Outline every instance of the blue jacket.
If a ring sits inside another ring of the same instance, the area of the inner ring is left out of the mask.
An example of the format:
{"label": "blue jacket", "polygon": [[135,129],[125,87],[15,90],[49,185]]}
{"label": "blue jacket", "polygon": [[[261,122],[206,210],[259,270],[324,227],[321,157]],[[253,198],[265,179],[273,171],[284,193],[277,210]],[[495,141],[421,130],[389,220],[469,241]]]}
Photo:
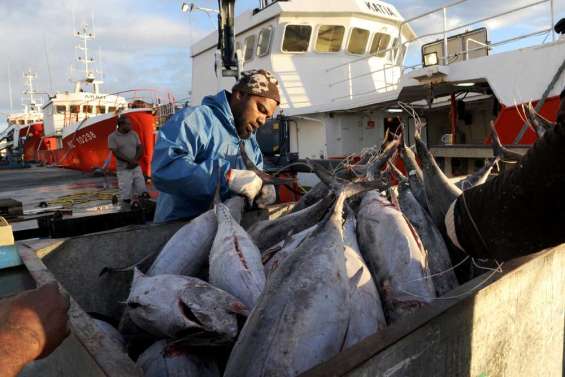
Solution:
{"label": "blue jacket", "polygon": [[[152,178],[154,186],[160,191],[154,221],[158,223],[181,219],[191,219],[208,210],[211,205],[217,184],[219,168],[222,201],[231,196],[227,183],[226,175],[229,169],[246,169],[239,152],[239,143],[241,139],[238,136],[226,91],[221,91],[217,95],[204,97],[201,106],[183,109],[168,120],[159,132],[152,161]],[[264,161],[254,134],[248,139],[244,140],[247,153],[260,169]]]}

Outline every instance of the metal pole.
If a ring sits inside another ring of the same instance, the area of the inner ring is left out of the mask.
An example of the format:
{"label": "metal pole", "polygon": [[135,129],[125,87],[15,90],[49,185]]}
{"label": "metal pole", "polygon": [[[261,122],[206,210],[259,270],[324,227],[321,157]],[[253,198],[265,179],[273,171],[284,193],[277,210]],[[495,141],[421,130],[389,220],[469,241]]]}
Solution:
{"label": "metal pole", "polygon": [[14,111],[13,110],[13,103],[12,94],[11,75],[10,62],[8,59],[8,84],[9,96],[10,108],[10,112]]}
{"label": "metal pole", "polygon": [[447,8],[444,7],[443,10],[443,55],[444,65],[448,65],[448,51],[447,32],[446,34],[447,28]]}
{"label": "metal pole", "polygon": [[550,9],[551,25],[550,25],[552,36],[552,42],[556,41],[555,40],[554,19],[554,1],[552,0],[550,0]]}
{"label": "metal pole", "polygon": [[457,105],[454,92],[452,93],[450,97],[451,107],[451,132],[452,136],[451,139],[451,143],[454,144],[456,143],[457,125],[457,120],[458,116],[457,111]]}

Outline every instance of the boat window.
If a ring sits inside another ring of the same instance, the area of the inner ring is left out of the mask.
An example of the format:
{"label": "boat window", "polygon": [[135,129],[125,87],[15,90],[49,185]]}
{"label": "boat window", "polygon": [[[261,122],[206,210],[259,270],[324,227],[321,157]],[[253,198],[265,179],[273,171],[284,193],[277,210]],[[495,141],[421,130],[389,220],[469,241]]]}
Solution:
{"label": "boat window", "polygon": [[315,48],[317,52],[338,52],[341,48],[342,43],[345,31],[345,27],[340,25],[322,25],[319,27],[318,34],[316,44],[316,48]]}
{"label": "boat window", "polygon": [[406,51],[406,46],[404,45],[397,46],[398,40],[398,38],[395,38],[392,43],[391,48],[396,48],[395,50],[391,50],[388,55],[390,60],[399,64],[402,63],[403,58]]}
{"label": "boat window", "polygon": [[56,113],[58,114],[62,114],[66,112],[66,106],[62,105],[57,105],[56,108]]}
{"label": "boat window", "polygon": [[10,122],[9,120],[9,125],[15,125],[16,123],[16,121],[12,120]]}
{"label": "boat window", "polygon": [[70,105],[70,112],[73,113],[77,113],[77,115],[80,111],[80,105]]}
{"label": "boat window", "polygon": [[114,107],[108,107],[108,113],[112,113],[116,111],[116,108]]}
{"label": "boat window", "polygon": [[92,113],[93,111],[93,106],[91,105],[84,105],[83,108],[83,112],[86,113]]}
{"label": "boat window", "polygon": [[364,54],[366,49],[367,44],[369,37],[369,31],[364,29],[357,28],[353,28],[349,39],[348,48],[348,52],[354,54]]}
{"label": "boat window", "polygon": [[25,124],[25,120],[19,120],[18,123],[20,125],[24,125]]}
{"label": "boat window", "polygon": [[259,35],[258,43],[257,48],[257,56],[262,57],[268,55],[270,51],[270,47],[272,31],[272,27],[270,26],[267,28],[262,29]]}
{"label": "boat window", "polygon": [[31,124],[35,122],[31,119],[27,121],[27,124]]}
{"label": "boat window", "polygon": [[309,43],[312,30],[312,27],[309,25],[286,25],[284,34],[282,50],[285,52],[304,52],[308,50]]}
{"label": "boat window", "polygon": [[105,112],[105,106],[97,106],[96,109],[98,110],[96,110],[98,114],[104,114]]}
{"label": "boat window", "polygon": [[255,35],[251,35],[244,39],[244,62],[246,62],[252,60],[254,55],[255,45],[255,41],[256,37]]}
{"label": "boat window", "polygon": [[385,57],[386,53],[384,52],[388,47],[390,40],[390,35],[382,33],[375,33],[373,40],[371,45],[370,52],[371,55],[375,55],[379,57]]}

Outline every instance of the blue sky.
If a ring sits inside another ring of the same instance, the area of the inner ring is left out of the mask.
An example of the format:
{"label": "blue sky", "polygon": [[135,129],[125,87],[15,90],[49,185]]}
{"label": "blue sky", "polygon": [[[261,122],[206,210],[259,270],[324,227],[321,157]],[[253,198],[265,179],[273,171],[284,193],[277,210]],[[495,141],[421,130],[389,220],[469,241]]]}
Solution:
{"label": "blue sky", "polygon": [[[74,61],[76,53],[74,47],[79,41],[71,35],[83,22],[90,22],[93,14],[97,38],[91,45],[96,58],[101,51],[101,67],[104,73],[103,92],[113,92],[137,88],[154,88],[162,91],[169,90],[178,100],[187,97],[191,82],[191,68],[189,46],[217,27],[215,17],[199,12],[188,15],[180,12],[181,0],[92,0],[88,1],[70,0],[21,0],[0,2],[0,33],[3,37],[1,48],[4,59],[0,60],[0,130],[6,114],[11,110],[8,90],[9,76],[12,88],[13,111],[21,111],[22,73],[29,68],[38,74],[35,89],[52,94],[56,91],[73,90],[69,78],[69,67]],[[502,40],[519,31],[523,33],[549,26],[549,6],[541,5],[508,17],[499,22],[488,22],[490,41]],[[502,1],[484,0],[471,0],[448,13],[457,22],[478,18],[516,6],[534,2],[523,0]],[[390,0],[406,19],[446,4],[448,0]],[[442,24],[439,18],[430,18],[413,26],[417,34],[426,33]],[[237,0],[236,13],[257,7],[259,0]],[[556,11],[555,21],[565,16],[565,0],[554,0]],[[195,0],[196,4],[204,7],[217,8],[217,0]],[[417,47],[408,58],[413,61],[420,60]],[[534,43],[536,39],[520,42],[521,45]]]}

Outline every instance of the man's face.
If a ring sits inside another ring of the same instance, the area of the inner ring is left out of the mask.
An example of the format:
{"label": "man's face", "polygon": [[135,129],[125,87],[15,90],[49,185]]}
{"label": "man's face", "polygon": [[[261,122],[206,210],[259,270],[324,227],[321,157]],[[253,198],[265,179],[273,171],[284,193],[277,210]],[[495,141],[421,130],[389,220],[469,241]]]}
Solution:
{"label": "man's face", "polygon": [[131,129],[131,121],[127,118],[125,118],[125,119],[122,123],[118,125],[118,131],[124,134],[129,132]]}
{"label": "man's face", "polygon": [[235,121],[236,128],[239,136],[243,139],[247,139],[258,129],[265,124],[267,120],[273,116],[277,106],[277,102],[270,98],[251,95],[237,91],[232,94],[231,108]]}

